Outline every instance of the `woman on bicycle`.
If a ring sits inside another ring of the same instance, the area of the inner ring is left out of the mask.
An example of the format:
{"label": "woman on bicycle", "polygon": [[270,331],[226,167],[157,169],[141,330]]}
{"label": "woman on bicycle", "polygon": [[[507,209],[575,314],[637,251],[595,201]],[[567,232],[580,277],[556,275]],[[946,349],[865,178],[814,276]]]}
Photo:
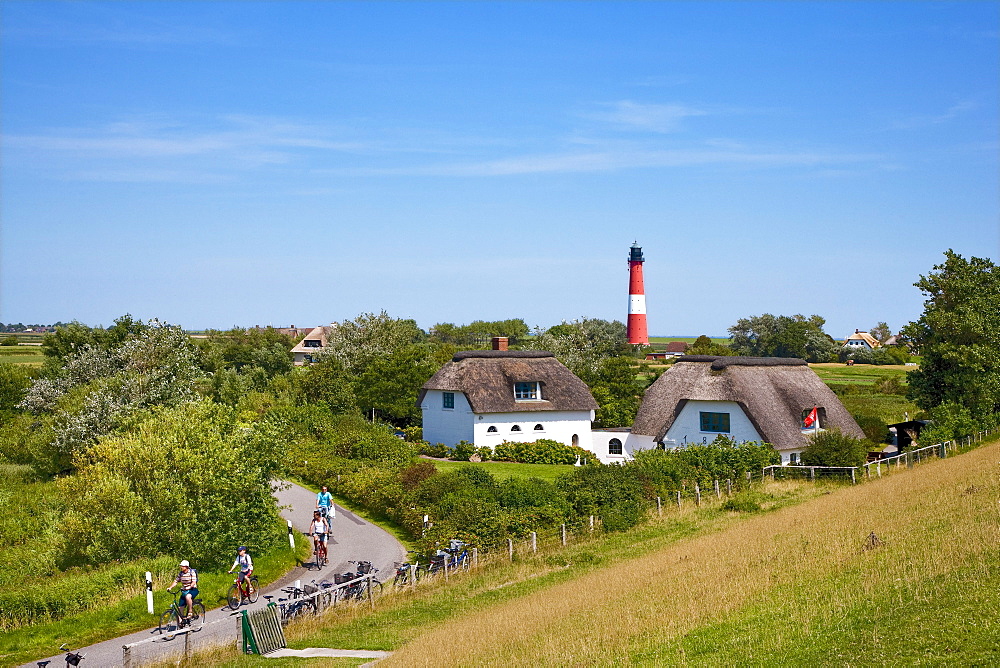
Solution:
{"label": "woman on bicycle", "polygon": [[328,521],[324,518],[319,510],[315,510],[313,515],[313,519],[310,525],[310,533],[312,534],[314,542],[314,549],[319,553],[322,549],[322,555],[327,556],[326,547],[327,537],[330,531],[330,527]]}
{"label": "woman on bicycle", "polygon": [[171,591],[174,585],[180,584],[181,590],[181,606],[186,605],[187,609],[187,613],[185,618],[190,618],[193,614],[193,604],[194,600],[199,594],[197,587],[198,578],[196,570],[191,568],[187,559],[180,562],[180,571],[175,580],[166,590]]}
{"label": "woman on bicycle", "polygon": [[[231,573],[238,568],[239,569],[238,580],[241,588],[252,574],[253,570],[253,563],[246,546],[240,546],[237,552],[237,556],[233,564],[227,573]],[[252,588],[252,583],[247,585]]]}

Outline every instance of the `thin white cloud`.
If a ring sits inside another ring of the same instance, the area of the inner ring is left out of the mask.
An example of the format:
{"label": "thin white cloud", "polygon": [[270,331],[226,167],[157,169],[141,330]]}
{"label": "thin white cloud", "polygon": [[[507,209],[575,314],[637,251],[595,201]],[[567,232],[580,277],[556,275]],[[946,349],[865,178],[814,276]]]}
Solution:
{"label": "thin white cloud", "polygon": [[679,150],[617,150],[529,155],[490,161],[380,169],[374,168],[333,170],[337,173],[373,176],[412,175],[435,176],[502,176],[531,174],[601,172],[651,168],[667,168],[706,165],[720,165],[770,168],[800,166],[842,165],[856,163],[868,163],[878,160],[880,156],[869,154],[829,154],[810,152],[735,151],[707,148]]}
{"label": "thin white cloud", "polygon": [[624,100],[604,105],[608,110],[586,114],[589,118],[606,122],[620,129],[660,133],[673,133],[679,130],[683,121],[688,118],[707,115],[706,111],[685,105],[677,104],[653,104],[641,103],[629,100]]}
{"label": "thin white cloud", "polygon": [[898,120],[892,124],[895,129],[915,129],[944,124],[963,117],[969,113],[978,109],[978,105],[972,101],[964,100],[953,105],[939,114],[918,115]]}

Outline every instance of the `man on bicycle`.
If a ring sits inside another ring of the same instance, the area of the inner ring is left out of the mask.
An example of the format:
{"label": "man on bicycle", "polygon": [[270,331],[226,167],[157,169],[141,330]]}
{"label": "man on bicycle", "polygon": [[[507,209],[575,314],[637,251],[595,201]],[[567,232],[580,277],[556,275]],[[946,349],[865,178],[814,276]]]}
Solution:
{"label": "man on bicycle", "polygon": [[324,518],[319,510],[315,510],[313,515],[313,519],[310,525],[310,533],[313,537],[314,543],[314,549],[318,554],[322,553],[325,557],[327,553],[326,548],[327,537],[330,531],[329,522]]}
{"label": "man on bicycle", "polygon": [[248,583],[248,578],[252,575],[253,569],[253,563],[246,546],[240,546],[237,552],[237,556],[233,564],[227,573],[231,573],[239,567],[238,579],[241,589],[247,581],[247,588],[252,587],[252,583]]}
{"label": "man on bicycle", "polygon": [[335,516],[335,508],[334,508],[332,496],[329,492],[327,486],[323,485],[321,489],[321,492],[317,494],[316,509],[326,518],[331,521]]}
{"label": "man on bicycle", "polygon": [[188,560],[182,560],[180,563],[180,571],[175,580],[166,590],[171,592],[174,585],[180,584],[181,590],[180,592],[181,596],[180,600],[182,606],[186,605],[187,609],[186,619],[192,617],[193,613],[193,603],[199,592],[197,588],[198,577],[196,571],[190,567]]}

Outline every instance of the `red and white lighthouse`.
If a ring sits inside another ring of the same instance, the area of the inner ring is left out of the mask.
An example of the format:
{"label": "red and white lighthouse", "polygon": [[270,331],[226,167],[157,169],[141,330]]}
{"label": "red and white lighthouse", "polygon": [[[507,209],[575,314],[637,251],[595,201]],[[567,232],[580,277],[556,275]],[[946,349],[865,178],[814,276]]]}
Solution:
{"label": "red and white lighthouse", "polygon": [[642,266],[644,261],[641,248],[634,242],[630,249],[629,266],[630,277],[629,284],[629,303],[627,323],[627,339],[630,344],[639,345],[648,345],[648,339]]}

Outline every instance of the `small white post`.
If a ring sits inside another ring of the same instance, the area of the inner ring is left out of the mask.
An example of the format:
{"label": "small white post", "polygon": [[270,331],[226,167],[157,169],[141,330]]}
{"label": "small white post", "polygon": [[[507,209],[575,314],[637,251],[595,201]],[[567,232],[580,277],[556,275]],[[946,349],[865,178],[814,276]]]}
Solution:
{"label": "small white post", "polygon": [[656,496],[657,508],[657,512],[659,516],[662,516],[662,500],[660,496]]}
{"label": "small white post", "polygon": [[567,525],[563,524],[561,526],[561,536],[562,546],[565,547],[567,543],[566,526]]}
{"label": "small white post", "polygon": [[513,541],[511,538],[507,538],[509,558],[512,562],[514,559],[514,550]]}
{"label": "small white post", "polygon": [[472,566],[474,567],[478,566],[478,549],[479,548],[475,547],[472,550]]}
{"label": "small white post", "polygon": [[715,479],[714,482],[714,490],[717,496],[717,498],[721,498],[719,479]]}
{"label": "small white post", "polygon": [[447,582],[449,578],[448,574],[449,566],[449,555],[445,553],[443,562],[445,581]]}
{"label": "small white post", "polygon": [[410,565],[410,584],[411,590],[415,588],[417,577],[417,566],[415,563]]}
{"label": "small white post", "polygon": [[700,487],[698,483],[696,483],[695,486],[696,505],[700,507],[701,503],[701,494]]}
{"label": "small white post", "polygon": [[531,545],[533,553],[537,553],[537,534],[534,530],[531,533]]}
{"label": "small white post", "polygon": [[681,507],[682,503],[682,494],[680,490],[679,489],[676,493],[676,502],[678,507]]}
{"label": "small white post", "polygon": [[589,518],[589,530],[591,533],[594,531],[595,521],[594,515],[590,515]]}
{"label": "small white post", "polygon": [[731,496],[732,494],[732,479],[727,479],[726,484],[727,482],[727,496]]}
{"label": "small white post", "polygon": [[154,614],[154,610],[152,586],[152,581],[151,572],[145,572],[146,592],[147,610],[149,614]]}
{"label": "small white post", "polygon": [[294,552],[295,547],[295,543],[293,533],[292,523],[290,519],[287,522],[287,530],[290,549]]}

